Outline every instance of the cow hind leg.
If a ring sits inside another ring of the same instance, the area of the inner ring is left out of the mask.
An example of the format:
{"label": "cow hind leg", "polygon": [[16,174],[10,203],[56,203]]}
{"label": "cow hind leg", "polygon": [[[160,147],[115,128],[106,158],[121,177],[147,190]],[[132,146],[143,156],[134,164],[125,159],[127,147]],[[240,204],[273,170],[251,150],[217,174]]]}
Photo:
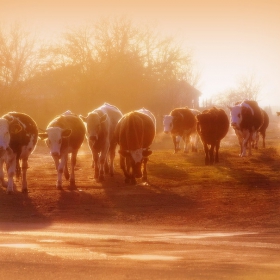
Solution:
{"label": "cow hind leg", "polygon": [[104,181],[105,177],[104,178],[105,171],[105,167],[107,159],[106,158],[102,158],[101,160],[100,158],[100,167],[98,179],[100,182]]}
{"label": "cow hind leg", "polygon": [[114,163],[115,155],[116,145],[112,145],[111,143],[109,154],[110,161],[109,168],[109,172],[112,178],[114,175]]}
{"label": "cow hind leg", "polygon": [[14,177],[16,169],[16,155],[14,154],[10,154],[6,163],[7,170],[8,176],[7,188],[6,190],[7,194],[12,194],[14,191],[13,187],[14,187],[13,177]]}
{"label": "cow hind leg", "polygon": [[263,143],[262,144],[264,145],[262,145],[264,149],[266,146],[265,140],[266,136],[266,133],[264,133],[266,132],[262,133],[262,137]]}
{"label": "cow hind leg", "polygon": [[124,180],[126,184],[131,184],[129,183],[135,184],[136,182],[135,178],[132,175],[130,171],[131,169],[131,163],[129,158],[120,155],[120,167],[123,172],[125,179],[126,180]]}
{"label": "cow hind leg", "polygon": [[178,136],[178,138],[174,135],[172,135],[172,139],[174,147],[174,155],[176,153],[180,150],[179,146],[180,142],[180,138]]}
{"label": "cow hind leg", "polygon": [[214,151],[215,145],[213,144],[211,144],[211,146],[209,150],[209,164],[212,165],[213,165],[214,161]]}
{"label": "cow hind leg", "polygon": [[110,172],[109,164],[109,160],[110,159],[106,158],[104,164],[104,173],[107,174]]}
{"label": "cow hind leg", "polygon": [[219,155],[220,141],[217,141],[216,145],[215,146],[215,163],[219,163]]}
{"label": "cow hind leg", "polygon": [[98,152],[94,151],[93,152],[94,170],[94,178],[96,181],[99,177],[99,156]]}
{"label": "cow hind leg", "polygon": [[7,184],[4,179],[4,172],[3,167],[4,169],[4,161],[1,157],[0,162],[0,182],[2,186],[3,187],[7,187]]}
{"label": "cow hind leg", "polygon": [[19,158],[17,158],[16,161],[16,178],[19,179],[21,175],[21,168],[19,160]]}
{"label": "cow hind leg", "polygon": [[143,163],[143,173],[142,180],[143,182],[147,182],[147,166],[148,158],[144,158]]}
{"label": "cow hind leg", "polygon": [[78,151],[73,151],[71,157],[71,167],[70,182],[70,188],[74,188],[76,187],[75,178],[75,172],[76,160]]}
{"label": "cow hind leg", "polygon": [[22,159],[22,193],[26,193],[28,192],[27,183],[27,174],[28,164],[28,160],[29,159],[26,158]]}
{"label": "cow hind leg", "polygon": [[67,154],[67,159],[65,163],[64,170],[64,175],[66,180],[69,180],[70,177],[68,167],[68,156]]}
{"label": "cow hind leg", "polygon": [[205,158],[205,165],[209,165],[209,149],[207,144],[205,143],[202,145],[204,146]]}
{"label": "cow hind leg", "polygon": [[190,137],[188,136],[186,136],[183,138],[184,142],[184,153],[188,153],[189,151],[189,147],[191,143],[190,141]]}

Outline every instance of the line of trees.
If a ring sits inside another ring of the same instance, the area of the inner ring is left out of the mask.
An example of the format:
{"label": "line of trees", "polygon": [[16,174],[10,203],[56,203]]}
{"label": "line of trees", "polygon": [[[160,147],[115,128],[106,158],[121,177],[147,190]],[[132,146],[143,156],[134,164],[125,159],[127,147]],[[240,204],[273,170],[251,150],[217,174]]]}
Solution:
{"label": "line of trees", "polygon": [[182,94],[179,86],[183,81],[195,87],[198,81],[198,76],[195,71],[191,53],[183,48],[172,38],[167,38],[162,36],[149,26],[140,27],[134,25],[128,18],[121,18],[100,20],[92,24],[73,29],[66,30],[56,41],[49,44],[39,41],[37,37],[24,29],[20,24],[15,24],[9,28],[0,27],[0,76],[1,110],[2,114],[11,110],[24,111],[28,112],[44,126],[54,114],[58,114],[68,109],[74,112],[85,114],[106,101],[115,105],[125,112],[144,106],[150,109],[157,115],[167,113],[179,104],[178,96]]}

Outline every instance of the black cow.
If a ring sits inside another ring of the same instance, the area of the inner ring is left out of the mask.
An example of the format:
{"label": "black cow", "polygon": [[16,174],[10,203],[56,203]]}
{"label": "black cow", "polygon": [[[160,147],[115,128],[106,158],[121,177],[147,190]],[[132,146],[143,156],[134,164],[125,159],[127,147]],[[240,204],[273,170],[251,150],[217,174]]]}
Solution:
{"label": "black cow", "polygon": [[266,131],[269,125],[269,117],[266,111],[262,109],[261,109],[263,113],[263,123],[259,129],[258,130],[255,137],[257,139],[253,139],[252,143],[252,147],[256,149],[258,149],[258,145],[260,134],[262,137],[262,147],[265,148],[266,146]]}
{"label": "black cow", "polygon": [[[9,112],[0,118],[0,181],[2,185],[6,185],[4,178],[3,165],[6,161],[6,165],[8,174],[7,193],[11,193],[14,191],[13,184],[13,179],[14,173],[18,178],[22,174],[22,192],[27,192],[27,180],[28,158],[35,148],[37,141],[38,135],[38,131],[37,126],[34,120],[29,116],[23,113],[13,112]],[[20,167],[20,160],[22,161],[22,165]]]}
{"label": "black cow", "polygon": [[[116,140],[120,147],[119,153],[120,155],[120,167],[123,171],[125,178],[125,182],[128,183],[130,182],[134,184],[136,183],[136,178],[142,178],[145,183],[147,180],[147,165],[148,157],[153,153],[150,149],[150,145],[151,145],[155,136],[155,126],[153,121],[151,117],[146,114],[134,111],[124,115],[120,120],[117,125],[115,133]],[[141,168],[143,163],[143,175]],[[130,168],[132,169],[130,173]]]}
{"label": "black cow", "polygon": [[[219,162],[219,156],[218,154],[221,140],[225,137],[228,131],[229,127],[229,121],[227,116],[224,110],[214,107],[204,111],[200,114],[196,116],[197,120],[197,131],[199,135],[204,148],[205,156],[205,164],[207,165]],[[215,151],[215,158],[214,155],[214,149]],[[208,145],[210,145],[210,150],[208,146]]]}
{"label": "black cow", "polygon": [[[62,186],[62,174],[63,172],[67,181],[70,176],[70,187],[75,187],[75,176],[74,172],[76,161],[78,151],[82,144],[84,140],[86,130],[83,122],[78,116],[73,114],[69,110],[63,114],[57,117],[49,123],[47,127],[46,132],[39,134],[40,139],[45,140],[47,145],[49,148],[55,164],[57,172],[57,180],[56,187],[61,190]],[[67,167],[68,157],[69,152],[71,155],[71,172],[69,177],[68,165]]]}

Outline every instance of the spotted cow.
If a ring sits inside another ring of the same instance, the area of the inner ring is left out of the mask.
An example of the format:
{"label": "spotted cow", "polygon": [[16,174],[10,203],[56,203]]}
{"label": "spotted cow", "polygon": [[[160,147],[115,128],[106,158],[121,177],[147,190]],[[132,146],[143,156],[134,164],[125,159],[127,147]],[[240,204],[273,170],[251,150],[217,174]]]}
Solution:
{"label": "spotted cow", "polygon": [[184,151],[186,154],[189,150],[189,145],[190,147],[192,136],[194,141],[192,147],[193,151],[197,150],[197,144],[198,140],[196,132],[196,121],[195,116],[198,112],[196,110],[192,110],[186,107],[182,108],[177,108],[171,111],[169,115],[165,115],[163,119],[164,133],[171,133],[172,138],[174,146],[174,153],[177,153],[180,148],[179,147],[180,140],[183,139],[184,143]]}
{"label": "spotted cow", "polygon": [[[56,185],[57,189],[62,189],[62,172],[68,181],[70,177],[70,187],[73,188],[75,187],[75,175],[74,170],[75,168],[78,151],[82,144],[84,140],[86,130],[84,124],[81,119],[70,111],[68,111],[53,119],[48,125],[46,131],[42,133],[39,133],[39,138],[46,141],[46,143],[50,150],[51,155],[54,161],[57,172],[57,181]],[[68,154],[71,154],[71,171],[70,176],[68,169]]]}
{"label": "spotted cow", "polygon": [[[197,132],[196,128],[194,128],[189,138],[189,145],[186,145],[186,144],[183,140],[184,144],[184,151],[186,154],[190,150],[193,152],[197,152],[198,150],[199,136]],[[176,149],[177,151],[181,150],[180,145],[180,144],[182,137],[178,135],[177,137],[176,135]],[[194,109],[190,109],[191,112],[196,116],[201,113],[199,110]]]}
{"label": "spotted cow", "polygon": [[[2,185],[7,186],[7,193],[14,193],[14,187],[13,178],[15,173],[18,178],[21,174],[22,178],[22,192],[28,192],[27,184],[27,180],[28,158],[35,148],[37,141],[38,135],[38,131],[37,126],[34,120],[29,116],[27,114],[15,112],[9,112],[0,118],[0,181]],[[4,175],[3,166],[5,162],[8,175],[8,180],[7,185],[4,179]],[[22,164],[20,166],[20,160]]]}
{"label": "spotted cow", "polygon": [[247,147],[249,150],[249,155],[251,155],[251,146],[252,142],[255,138],[257,132],[263,124],[264,118],[263,112],[256,101],[248,100],[242,101],[244,102],[237,103],[233,106],[229,106],[231,118],[231,125],[235,131],[239,141],[240,147],[240,157],[246,157]]}

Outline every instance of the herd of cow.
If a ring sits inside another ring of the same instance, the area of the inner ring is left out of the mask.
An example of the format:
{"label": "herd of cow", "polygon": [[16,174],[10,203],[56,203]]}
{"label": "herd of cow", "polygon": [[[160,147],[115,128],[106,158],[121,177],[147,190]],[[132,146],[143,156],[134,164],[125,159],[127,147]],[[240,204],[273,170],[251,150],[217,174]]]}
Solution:
{"label": "herd of cow", "polygon": [[[78,152],[86,135],[92,154],[92,167],[94,167],[94,179],[104,181],[104,176],[107,172],[113,177],[115,152],[117,145],[119,145],[120,165],[124,175],[126,183],[136,183],[136,178],[142,178],[143,181],[147,181],[147,166],[148,158],[152,152],[150,148],[156,134],[156,119],[150,111],[144,108],[124,114],[115,106],[106,103],[91,112],[86,117],[67,111],[54,118],[43,132],[39,133],[36,123],[31,117],[23,113],[9,112],[0,118],[0,181],[6,188],[8,193],[14,193],[13,176],[22,177],[22,192],[27,192],[27,181],[26,174],[28,166],[28,158],[35,148],[38,138],[44,140],[49,148],[57,171],[57,178],[56,187],[61,190],[63,174],[70,183],[71,188],[75,186],[75,175],[74,171]],[[200,139],[204,148],[206,165],[219,161],[218,153],[221,141],[228,132],[230,122],[225,111],[215,107],[201,112],[185,107],[172,110],[169,115],[165,115],[163,119],[164,133],[171,133],[174,146],[175,153],[179,150],[180,140],[183,139],[186,153],[191,145],[192,151],[197,151],[198,140]],[[269,121],[267,113],[259,107],[256,101],[249,101],[245,100],[229,107],[230,111],[231,125],[238,137],[241,150],[240,156],[245,156],[248,148],[250,155],[253,144],[256,148],[260,133],[263,138],[263,145],[265,145],[265,134]],[[71,154],[71,162],[70,175],[68,168],[68,154]],[[7,183],[4,179],[4,164],[6,164],[7,176]]]}

